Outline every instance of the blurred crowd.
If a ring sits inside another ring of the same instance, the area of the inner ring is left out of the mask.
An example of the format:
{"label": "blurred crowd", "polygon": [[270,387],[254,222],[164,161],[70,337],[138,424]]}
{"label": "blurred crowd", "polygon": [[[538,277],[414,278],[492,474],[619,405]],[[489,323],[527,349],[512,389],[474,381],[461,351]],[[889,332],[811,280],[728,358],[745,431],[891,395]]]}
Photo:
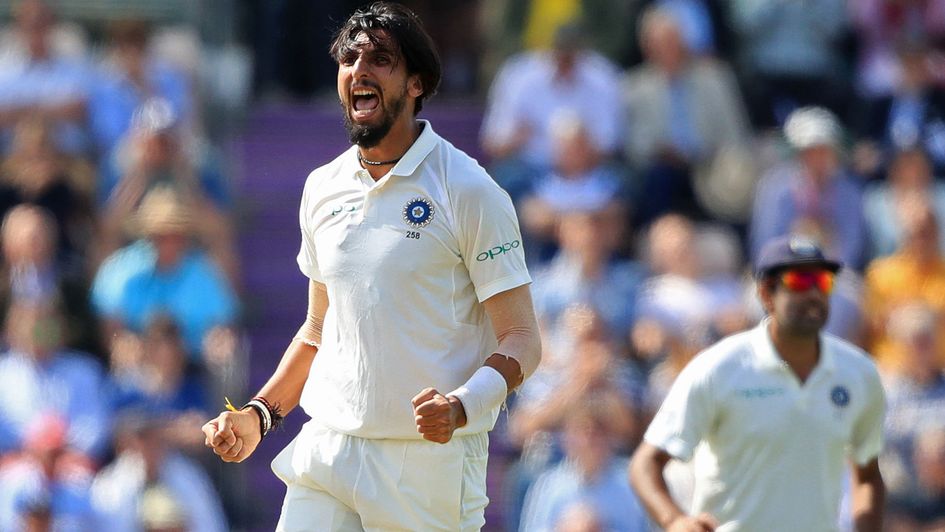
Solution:
{"label": "blurred crowd", "polygon": [[222,469],[206,454],[199,427],[217,407],[208,398],[245,396],[246,350],[240,323],[239,269],[235,251],[230,183],[224,163],[204,133],[193,62],[180,52],[193,44],[185,37],[162,31],[145,20],[117,19],[106,23],[100,40],[92,42],[79,26],[59,19],[47,4],[37,0],[15,2],[10,26],[0,31],[0,315],[3,342],[0,354],[0,531],[228,531],[241,479],[236,468]]}
{"label": "blurred crowd", "polygon": [[[945,133],[945,0],[482,0],[446,3],[405,1],[429,20],[445,57],[445,95],[489,82],[480,141],[490,173],[512,196],[518,209],[544,338],[543,366],[512,399],[493,436],[493,498],[506,530],[576,532],[648,530],[649,524],[626,478],[626,461],[677,374],[695,354],[723,336],[751,327],[762,318],[750,272],[753,257],[765,240],[790,233],[814,237],[847,266],[836,281],[828,330],[865,348],[878,362],[888,393],[887,444],[881,463],[888,487],[888,528],[894,532],[945,528]],[[233,194],[227,161],[207,133],[192,39],[141,20],[111,20],[95,42],[38,0],[17,2],[10,26],[0,30],[0,220],[0,530],[221,531],[246,526],[242,467],[223,467],[204,448],[199,427],[224,397],[245,398],[249,350],[243,327]],[[690,465],[672,462],[667,474],[674,494],[685,504],[693,486]],[[461,38],[471,14],[480,14],[478,64]],[[275,27],[270,8],[299,2],[262,3],[260,24]],[[267,50],[259,49],[257,76],[265,77]],[[347,2],[328,2],[340,14]]]}
{"label": "blurred crowd", "polygon": [[[545,44],[513,53],[496,65],[480,137],[492,176],[510,192],[518,208],[545,342],[543,366],[513,399],[506,424],[496,431],[510,465],[502,480],[507,530],[577,532],[648,529],[645,515],[626,481],[626,461],[677,374],[695,354],[726,335],[754,326],[762,317],[751,274],[752,260],[767,240],[787,233],[813,237],[846,265],[836,282],[827,330],[867,349],[879,364],[888,395],[887,448],[880,461],[889,487],[887,530],[941,530],[945,525],[945,205],[945,2],[936,0],[661,0],[611,3],[603,12],[596,1],[546,2],[531,0],[522,9],[519,39]],[[674,462],[668,470],[670,488],[685,508],[692,490],[691,465]],[[625,67],[627,42],[615,47],[614,32],[636,40],[639,59]]]}

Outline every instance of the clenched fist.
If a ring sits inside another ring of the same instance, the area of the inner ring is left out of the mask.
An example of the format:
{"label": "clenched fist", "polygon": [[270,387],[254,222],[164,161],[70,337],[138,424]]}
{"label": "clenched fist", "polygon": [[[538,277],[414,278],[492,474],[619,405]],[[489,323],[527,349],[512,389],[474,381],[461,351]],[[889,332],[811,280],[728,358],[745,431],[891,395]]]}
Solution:
{"label": "clenched fist", "polygon": [[465,409],[458,398],[445,396],[433,388],[426,388],[412,399],[417,429],[424,439],[438,443],[447,443],[451,438],[455,430],[466,425]]}
{"label": "clenched fist", "polygon": [[262,439],[259,415],[254,409],[249,408],[236,412],[223,412],[216,418],[207,422],[202,428],[205,436],[205,445],[210,448],[226,462],[241,462],[250,456]]}

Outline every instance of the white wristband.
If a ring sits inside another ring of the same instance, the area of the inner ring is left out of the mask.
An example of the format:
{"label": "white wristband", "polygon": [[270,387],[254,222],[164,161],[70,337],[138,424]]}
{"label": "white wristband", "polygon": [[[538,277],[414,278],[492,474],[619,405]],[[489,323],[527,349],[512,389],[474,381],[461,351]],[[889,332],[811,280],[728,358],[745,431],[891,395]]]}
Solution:
{"label": "white wristband", "polygon": [[260,416],[262,421],[261,430],[261,436],[266,436],[272,427],[272,418],[270,413],[268,407],[259,400],[253,399],[246,404],[244,408],[248,406],[255,407]]}
{"label": "white wristband", "polygon": [[459,399],[464,408],[468,425],[472,425],[482,417],[491,416],[491,412],[505,402],[508,392],[506,380],[497,370],[488,366],[482,366],[461,386],[446,395],[453,396]]}

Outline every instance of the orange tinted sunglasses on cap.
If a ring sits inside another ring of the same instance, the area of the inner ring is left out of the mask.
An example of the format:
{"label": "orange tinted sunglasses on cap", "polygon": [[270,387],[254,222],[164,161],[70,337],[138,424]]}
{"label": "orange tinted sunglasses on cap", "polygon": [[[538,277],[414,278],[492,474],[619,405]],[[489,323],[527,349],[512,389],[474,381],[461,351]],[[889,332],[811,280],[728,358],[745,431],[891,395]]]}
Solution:
{"label": "orange tinted sunglasses on cap", "polygon": [[821,292],[825,294],[829,294],[833,291],[835,274],[828,270],[816,269],[812,270],[806,269],[789,269],[780,274],[780,282],[789,290],[793,292],[803,292],[815,286]]}

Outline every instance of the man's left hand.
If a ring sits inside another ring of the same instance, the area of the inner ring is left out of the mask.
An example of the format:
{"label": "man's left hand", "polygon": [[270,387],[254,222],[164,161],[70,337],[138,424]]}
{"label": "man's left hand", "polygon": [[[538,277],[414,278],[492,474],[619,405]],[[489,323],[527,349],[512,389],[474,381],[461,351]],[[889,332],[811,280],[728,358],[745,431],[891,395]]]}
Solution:
{"label": "man's left hand", "polygon": [[454,431],[466,424],[465,410],[459,398],[445,396],[433,388],[426,388],[412,399],[417,429],[424,439],[438,443],[447,443],[451,438]]}

